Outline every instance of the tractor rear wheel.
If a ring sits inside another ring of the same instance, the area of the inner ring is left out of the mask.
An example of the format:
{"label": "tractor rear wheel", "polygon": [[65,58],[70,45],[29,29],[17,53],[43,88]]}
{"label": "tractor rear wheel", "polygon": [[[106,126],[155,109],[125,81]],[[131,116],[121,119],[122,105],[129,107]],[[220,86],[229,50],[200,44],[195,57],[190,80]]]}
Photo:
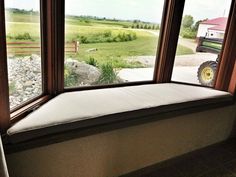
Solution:
{"label": "tractor rear wheel", "polygon": [[217,62],[215,61],[207,61],[203,63],[202,63],[198,69],[198,74],[197,72],[199,83],[200,81],[201,85],[212,87],[214,85],[215,81],[217,66]]}

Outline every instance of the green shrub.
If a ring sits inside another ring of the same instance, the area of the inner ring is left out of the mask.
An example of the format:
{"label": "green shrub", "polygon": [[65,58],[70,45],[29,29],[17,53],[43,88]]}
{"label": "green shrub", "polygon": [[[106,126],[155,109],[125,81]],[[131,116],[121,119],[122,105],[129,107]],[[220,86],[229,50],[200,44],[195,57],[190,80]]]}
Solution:
{"label": "green shrub", "polygon": [[97,67],[98,63],[97,64],[97,60],[96,60],[92,57],[90,57],[88,61],[86,61],[87,64]]}
{"label": "green shrub", "polygon": [[78,78],[79,76],[71,70],[66,66],[65,65],[64,76],[64,81],[65,87],[69,87],[76,86],[77,82],[78,82]]}
{"label": "green shrub", "polygon": [[11,40],[15,38],[10,34],[7,34],[6,36],[7,40]]}
{"label": "green shrub", "polygon": [[101,67],[101,76],[99,78],[98,83],[101,84],[111,84],[115,82],[116,80],[117,82],[118,77],[117,79],[117,74],[114,70],[112,64],[108,63],[107,64],[103,64]]}
{"label": "green shrub", "polygon": [[19,34],[12,38],[15,38],[17,40],[29,40],[33,41],[34,40],[29,33],[25,33],[23,34]]}
{"label": "green shrub", "polygon": [[195,31],[190,28],[182,28],[180,34],[183,38],[192,38],[190,39],[196,38],[197,32]]}
{"label": "green shrub", "polygon": [[84,44],[88,43],[87,37],[85,36],[79,36],[79,41],[80,43],[84,43]]}
{"label": "green shrub", "polygon": [[114,42],[121,42],[132,41],[136,39],[137,39],[137,37],[136,33],[132,32],[121,32],[113,36],[111,31],[106,31],[102,33],[93,34],[86,36],[79,36],[75,37],[78,39],[75,39],[81,41],[79,42],[84,44],[95,43],[104,43],[109,42],[107,43]]}
{"label": "green shrub", "polygon": [[101,34],[105,37],[111,37],[112,36],[112,32],[109,30],[110,31],[106,31],[103,33]]}
{"label": "green shrub", "polygon": [[116,38],[114,38],[116,42],[123,42],[132,41],[136,39],[137,39],[137,37],[136,33],[128,33],[122,32],[124,33],[120,33],[116,36],[114,37]]}

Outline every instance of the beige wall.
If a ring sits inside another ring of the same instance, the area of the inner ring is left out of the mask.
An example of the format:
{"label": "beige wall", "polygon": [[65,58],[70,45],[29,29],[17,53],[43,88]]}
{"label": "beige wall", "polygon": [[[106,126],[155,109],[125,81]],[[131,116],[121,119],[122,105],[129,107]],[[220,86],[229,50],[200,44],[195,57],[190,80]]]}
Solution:
{"label": "beige wall", "polygon": [[185,153],[222,141],[228,138],[231,133],[235,115],[234,107],[228,107],[219,109],[181,116],[165,120],[145,124],[85,137],[47,146],[9,155],[7,157],[8,164],[11,177],[109,177],[116,176],[130,172]]}

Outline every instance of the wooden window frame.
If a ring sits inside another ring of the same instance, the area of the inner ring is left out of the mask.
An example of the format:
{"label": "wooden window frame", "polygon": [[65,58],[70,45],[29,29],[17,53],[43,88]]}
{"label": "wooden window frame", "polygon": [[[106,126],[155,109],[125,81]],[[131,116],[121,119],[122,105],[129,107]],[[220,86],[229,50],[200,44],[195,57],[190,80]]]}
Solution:
{"label": "wooden window frame", "polygon": [[226,91],[230,92],[230,93],[235,95],[236,87],[236,54],[235,50],[236,46],[236,1],[232,0],[229,16],[229,18],[226,30],[226,34],[221,55],[221,58],[219,64],[215,86],[215,89]]}
{"label": "wooden window frame", "polygon": [[155,78],[157,83],[166,83],[171,82],[172,73],[174,65],[175,60],[175,56],[178,42],[178,38],[180,30],[183,12],[184,8],[185,0],[169,0],[166,7],[165,14],[165,21],[163,21],[161,32],[160,39],[161,42],[157,58],[156,69],[156,78]]}
{"label": "wooden window frame", "polygon": [[[2,46],[0,53],[0,113],[0,127],[3,132],[12,124],[23,118],[28,114],[33,111],[52,98],[61,93],[66,92],[83,90],[108,88],[126,86],[147,84],[164,83],[172,82],[171,79],[174,63],[179,34],[182,18],[184,8],[185,0],[165,0],[163,11],[162,20],[155,64],[154,76],[152,81],[134,82],[119,84],[72,88],[64,88],[64,62],[65,22],[65,0],[40,0],[41,28],[41,34],[42,66],[43,94],[36,98],[22,105],[10,113],[9,102],[8,80],[7,69],[6,36],[5,25],[5,17],[4,0],[0,0],[0,46]],[[235,0],[232,0],[232,3],[224,43],[216,81],[215,89],[227,91],[235,95],[236,83],[236,54],[234,50],[236,47],[236,25],[236,4]]]}
{"label": "wooden window frame", "polygon": [[9,97],[8,79],[7,62],[6,42],[6,41],[5,32],[6,34],[5,27],[5,20],[1,20],[6,18],[5,17],[4,1],[0,0],[0,128],[1,132],[4,132],[10,125],[10,116]]}
{"label": "wooden window frame", "polygon": [[[10,110],[9,99],[7,62],[6,36],[5,23],[5,0],[0,0],[1,5],[0,12],[0,17],[1,25],[0,30],[1,34],[0,37],[1,42],[1,46],[5,46],[0,49],[1,62],[1,67],[0,65],[1,71],[0,82],[5,82],[0,84],[5,86],[0,88],[4,91],[0,91],[0,101],[3,105],[0,109],[1,114],[5,118],[0,117],[0,126],[3,125],[3,127],[8,127],[13,123],[21,119],[31,112],[33,111],[53,97],[53,89],[54,91],[53,84],[54,79],[53,76],[53,71],[54,65],[52,59],[53,59],[52,50],[53,46],[52,44],[53,38],[51,38],[50,34],[54,34],[49,32],[51,29],[51,18],[47,17],[52,17],[51,12],[51,0],[39,0],[40,6],[40,20],[41,42],[41,56],[42,78],[42,94]],[[2,123],[1,121],[5,122],[3,118],[7,119],[9,124],[6,126],[6,123]],[[1,129],[5,130],[8,128],[1,128]]]}

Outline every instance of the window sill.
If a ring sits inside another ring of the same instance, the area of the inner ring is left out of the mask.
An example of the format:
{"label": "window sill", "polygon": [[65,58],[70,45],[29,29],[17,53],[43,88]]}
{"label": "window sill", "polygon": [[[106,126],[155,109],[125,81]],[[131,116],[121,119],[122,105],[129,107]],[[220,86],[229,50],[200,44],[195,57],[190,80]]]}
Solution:
{"label": "window sill", "polygon": [[195,110],[196,111],[229,105],[233,103],[233,96],[229,93],[206,88],[181,84],[165,83],[167,84],[156,84],[116,88],[84,91],[76,92],[64,93],[56,97],[45,104],[37,110],[33,112],[11,127],[7,132],[7,139],[10,144],[18,143],[50,135],[63,133],[68,131],[89,129],[112,124],[112,125],[127,122],[136,120],[141,122],[148,121],[150,116],[156,115],[155,120],[163,119],[162,114],[167,114],[174,113],[175,116],[179,112],[185,114]]}

